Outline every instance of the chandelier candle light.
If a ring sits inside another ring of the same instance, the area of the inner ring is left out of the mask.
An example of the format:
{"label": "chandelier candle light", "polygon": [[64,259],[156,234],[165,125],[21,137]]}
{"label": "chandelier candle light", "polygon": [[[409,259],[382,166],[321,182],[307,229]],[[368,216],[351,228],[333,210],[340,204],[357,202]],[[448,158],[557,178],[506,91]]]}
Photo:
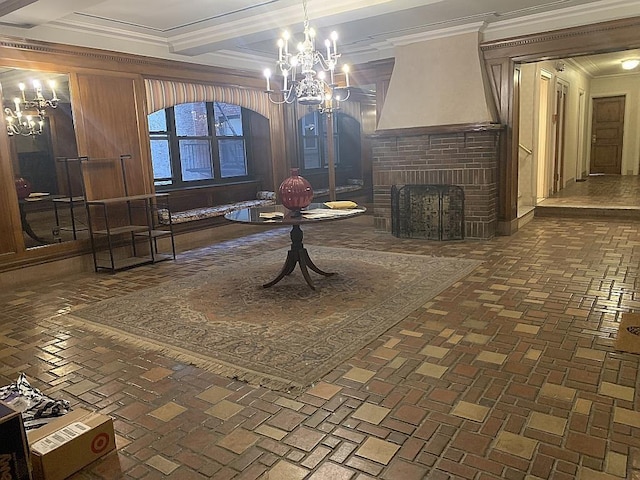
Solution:
{"label": "chandelier candle light", "polygon": [[[278,41],[278,59],[276,63],[282,76],[282,100],[272,97],[274,91],[271,87],[271,70],[265,68],[264,75],[266,79],[266,92],[272,102],[278,104],[298,102],[303,105],[320,105],[329,98],[338,101],[348,100],[349,92],[349,68],[347,64],[342,67],[345,77],[345,87],[339,87],[336,82],[336,70],[341,55],[337,52],[337,40],[338,36],[336,32],[331,33],[330,39],[325,40],[326,56],[315,48],[316,34],[313,28],[309,27],[306,0],[303,0],[304,18],[304,41],[297,44],[297,53],[290,53],[289,48],[290,34],[286,30]],[[298,71],[302,77],[298,79]],[[327,80],[327,71],[330,76]]]}
{"label": "chandelier candle light", "polygon": [[51,89],[52,98],[48,100],[42,95],[42,84],[37,80],[33,80],[34,96],[33,100],[27,100],[25,92],[26,87],[24,83],[19,83],[19,88],[22,96],[14,98],[13,103],[16,105],[14,110],[8,107],[4,108],[7,122],[7,132],[9,136],[18,135],[28,136],[41,134],[44,121],[45,113],[45,108],[57,108],[59,100],[57,97],[55,89],[55,82],[52,80],[47,83]]}

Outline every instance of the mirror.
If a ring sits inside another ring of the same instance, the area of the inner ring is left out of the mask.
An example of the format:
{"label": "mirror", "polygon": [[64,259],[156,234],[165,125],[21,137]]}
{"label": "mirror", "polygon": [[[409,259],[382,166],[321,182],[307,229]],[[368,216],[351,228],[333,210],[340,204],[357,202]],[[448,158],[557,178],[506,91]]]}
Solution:
{"label": "mirror", "polygon": [[71,108],[68,75],[10,68],[1,68],[0,72],[3,100],[3,113],[7,121],[7,132],[0,132],[10,136],[11,160],[14,174],[25,248],[37,248],[88,237],[86,226],[85,210],[82,201],[82,188],[79,163],[64,160],[77,157],[77,148]]}

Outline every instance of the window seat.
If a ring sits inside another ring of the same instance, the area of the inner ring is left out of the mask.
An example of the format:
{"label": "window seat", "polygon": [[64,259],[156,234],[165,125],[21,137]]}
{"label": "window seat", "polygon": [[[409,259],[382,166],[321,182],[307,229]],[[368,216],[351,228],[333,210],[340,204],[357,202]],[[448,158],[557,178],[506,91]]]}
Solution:
{"label": "window seat", "polygon": [[[335,187],[336,194],[348,193],[349,192],[359,191],[363,189],[363,185],[341,185]],[[329,188],[324,188],[315,190],[314,191],[314,198],[329,195]]]}
{"label": "window seat", "polygon": [[[226,204],[204,206],[178,211],[172,211],[169,219],[169,210],[160,208],[157,212],[158,223],[162,225],[172,225],[178,229],[178,231],[205,228],[217,224],[216,220],[223,218],[226,213],[245,208],[274,205],[276,204],[276,196],[275,192],[269,191],[258,191],[255,199],[244,200]],[[347,185],[336,186],[336,194],[340,195],[363,190],[363,184],[362,180],[354,179],[349,179]],[[323,188],[314,190],[314,198],[320,201],[324,197],[329,197],[329,188]]]}
{"label": "window seat", "polygon": [[[336,195],[339,195],[347,193],[360,191],[364,189],[364,184],[363,180],[359,179],[347,179],[347,184],[343,185],[336,185],[335,192],[336,190]],[[322,188],[320,189],[314,189],[314,198],[320,197],[324,197],[329,195],[329,188]]]}
{"label": "window seat", "polygon": [[207,219],[222,217],[229,212],[245,208],[273,205],[275,204],[275,192],[265,191],[258,191],[255,199],[242,201],[220,205],[201,207],[183,211],[171,212],[170,219],[168,209],[158,209],[158,220],[160,224],[167,225],[171,224],[175,225]]}

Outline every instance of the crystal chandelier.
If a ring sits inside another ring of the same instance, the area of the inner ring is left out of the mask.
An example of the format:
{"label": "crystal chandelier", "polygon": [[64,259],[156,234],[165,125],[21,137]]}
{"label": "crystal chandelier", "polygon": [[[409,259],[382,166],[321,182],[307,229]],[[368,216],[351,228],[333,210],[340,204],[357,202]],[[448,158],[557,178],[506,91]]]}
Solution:
{"label": "crystal chandelier", "polygon": [[55,91],[55,82],[51,80],[48,83],[51,89],[52,98],[48,100],[42,95],[42,84],[37,80],[33,81],[34,96],[33,100],[27,100],[25,92],[26,87],[24,83],[19,83],[19,87],[21,94],[21,98],[17,97],[13,99],[14,109],[7,107],[4,108],[7,124],[7,132],[9,136],[17,135],[28,136],[37,135],[41,134],[44,122],[46,108],[57,108],[59,100]]}
{"label": "crystal chandelier", "polygon": [[347,100],[350,94],[349,83],[349,68],[347,64],[342,67],[345,77],[345,86],[338,86],[336,82],[336,70],[341,55],[337,51],[337,32],[331,32],[331,40],[325,40],[326,56],[315,48],[316,35],[314,30],[309,25],[306,0],[303,0],[304,18],[304,41],[299,43],[295,54],[289,52],[290,34],[286,30],[278,41],[278,56],[277,65],[283,78],[280,92],[281,96],[272,96],[276,92],[270,87],[271,72],[268,68],[263,72],[266,79],[266,92],[270,101],[277,104],[298,102],[303,105],[321,105],[330,100],[338,102]]}

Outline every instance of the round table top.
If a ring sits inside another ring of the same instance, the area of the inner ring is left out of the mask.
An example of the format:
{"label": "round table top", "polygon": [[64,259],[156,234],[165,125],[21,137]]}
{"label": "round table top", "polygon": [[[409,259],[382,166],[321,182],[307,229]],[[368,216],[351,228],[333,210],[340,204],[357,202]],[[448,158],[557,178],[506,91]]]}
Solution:
{"label": "round table top", "polygon": [[332,221],[350,218],[360,215],[366,212],[366,208],[359,205],[353,208],[343,209],[334,209],[329,207],[323,203],[312,203],[297,215],[292,211],[281,205],[276,205],[246,208],[233,211],[225,214],[225,218],[232,221],[251,224],[278,225],[296,225],[326,221]]}

